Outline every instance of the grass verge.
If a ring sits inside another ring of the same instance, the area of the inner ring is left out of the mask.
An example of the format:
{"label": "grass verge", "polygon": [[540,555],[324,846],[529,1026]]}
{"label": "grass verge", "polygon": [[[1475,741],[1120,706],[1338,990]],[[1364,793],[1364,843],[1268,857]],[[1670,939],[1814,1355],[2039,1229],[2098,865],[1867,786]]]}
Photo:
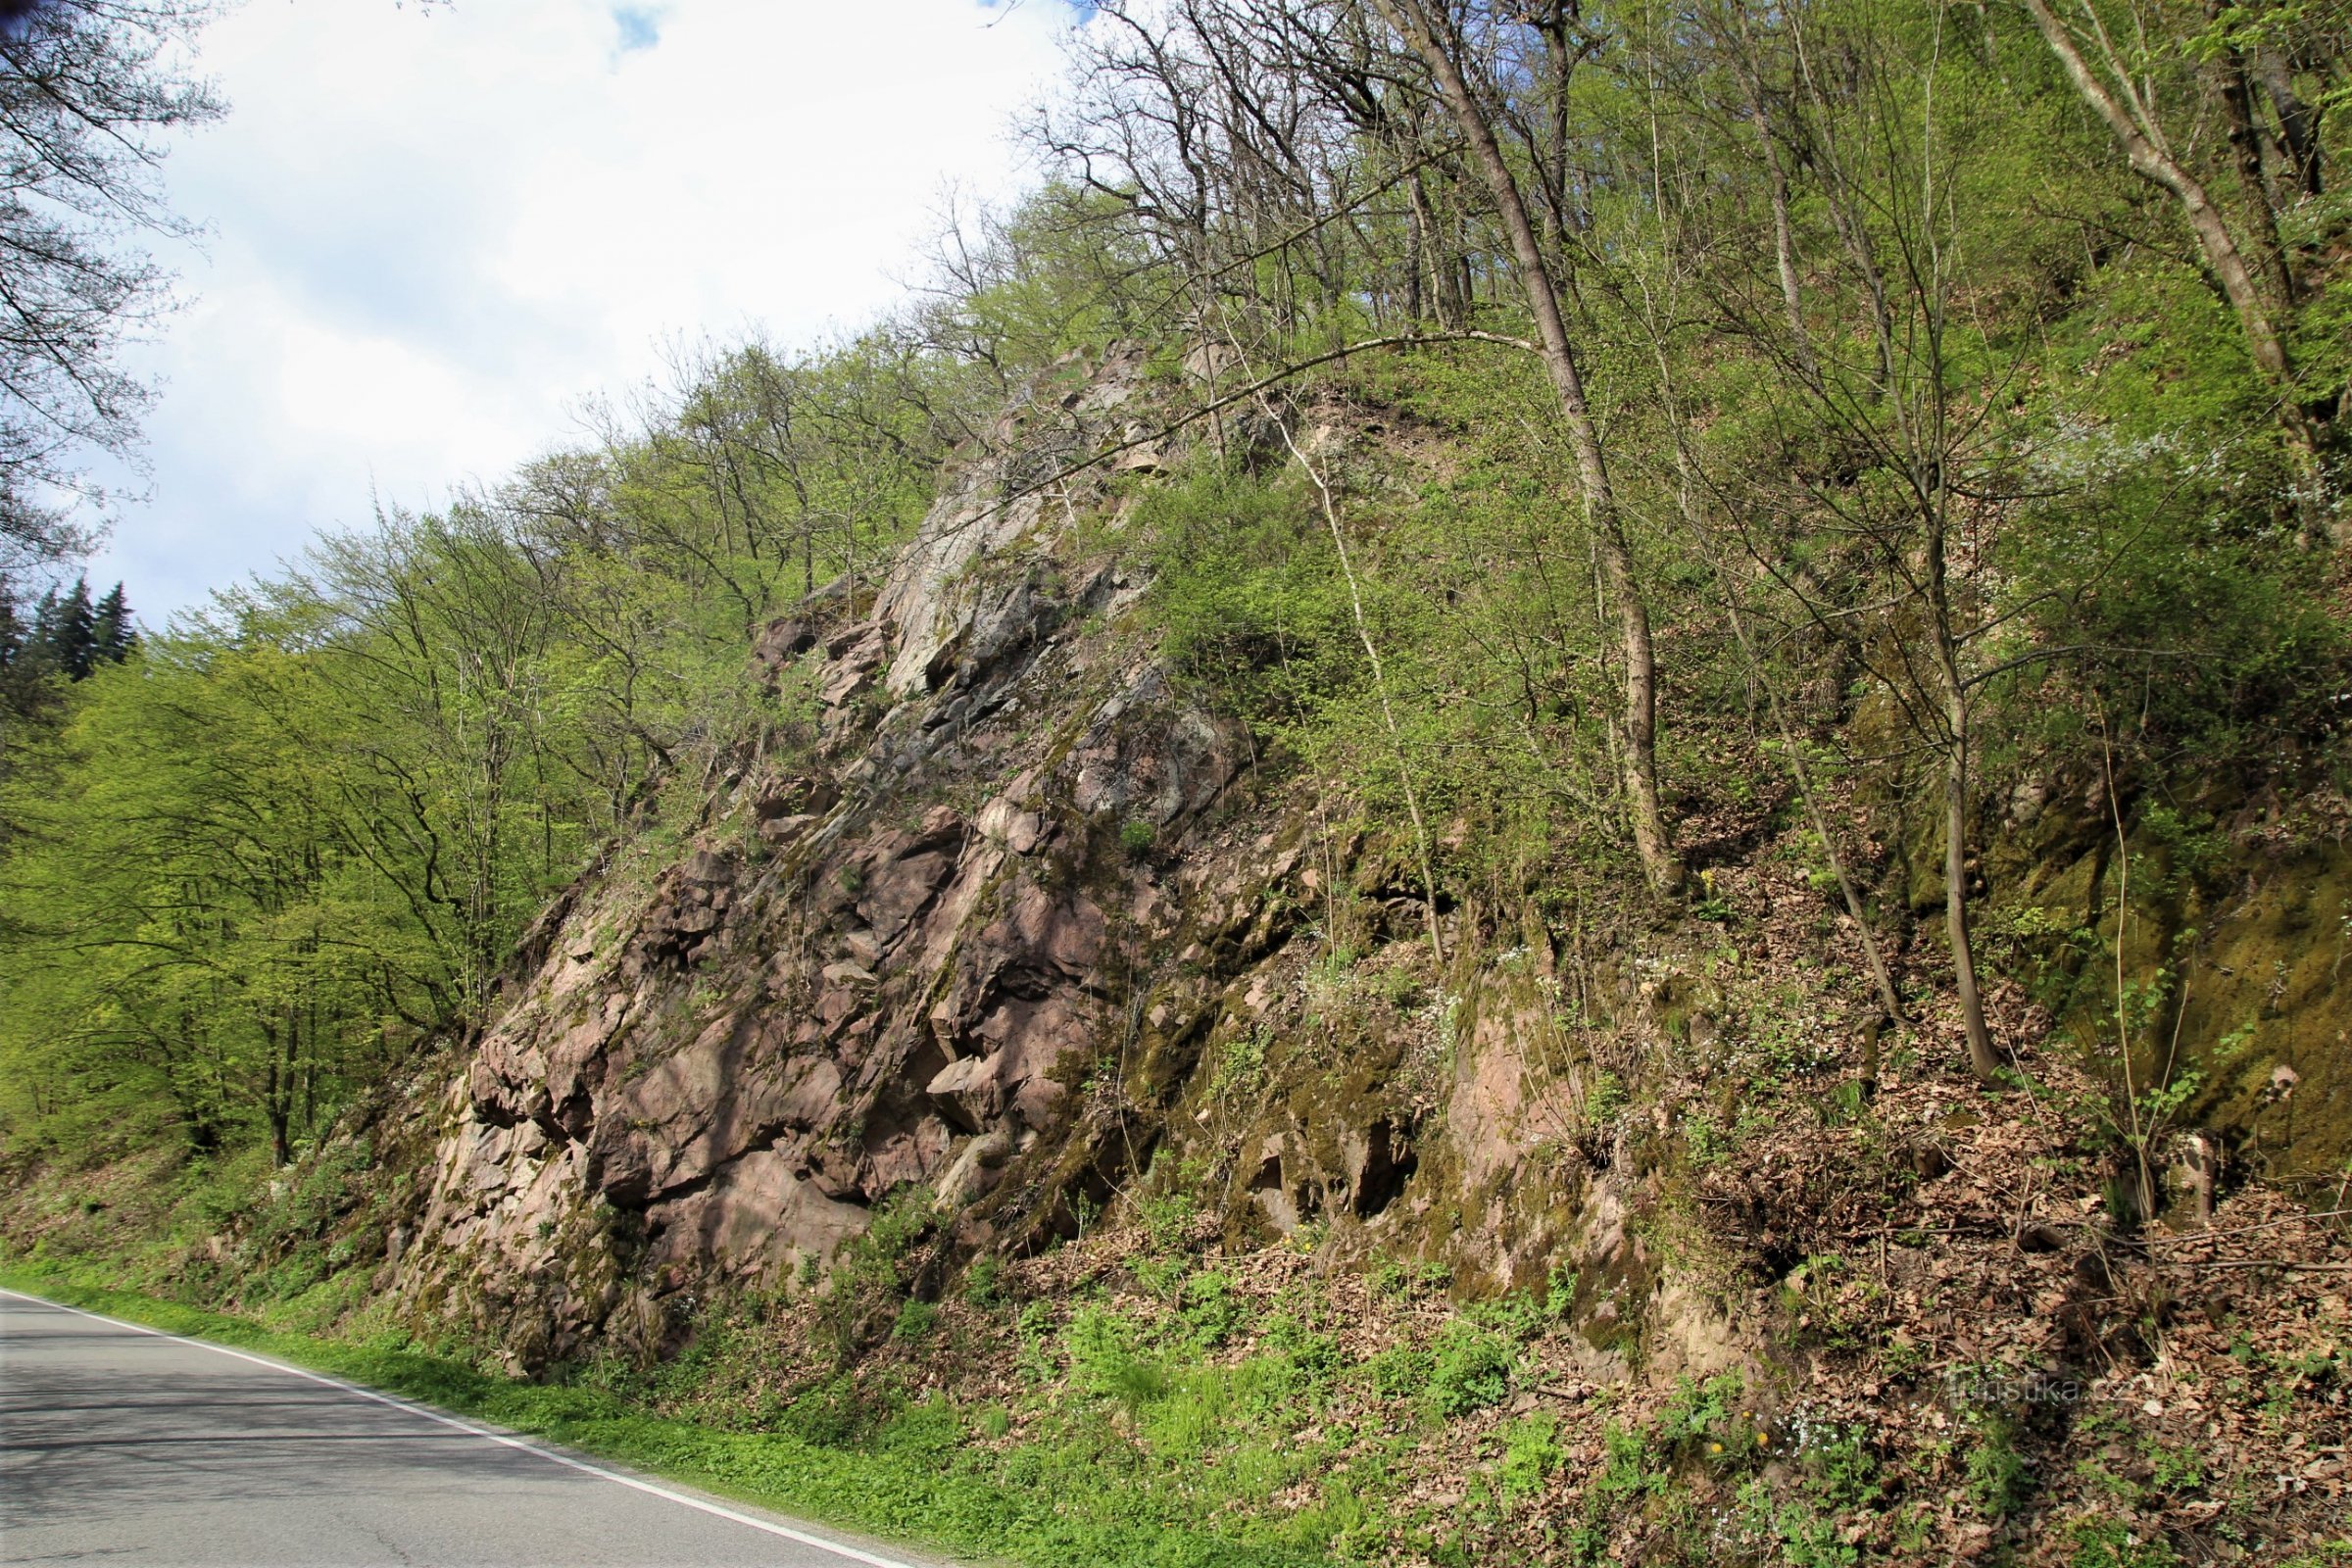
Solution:
{"label": "grass verge", "polygon": [[80,1282],[60,1270],[0,1263],[0,1286],[183,1336],[251,1350],[769,1508],[958,1555],[1054,1568],[1300,1568],[1327,1560],[1274,1544],[1233,1542],[1167,1519],[1118,1517],[1124,1486],[1108,1454],[1066,1450],[1026,1456],[1019,1478],[1006,1476],[1004,1456],[967,1446],[963,1419],[944,1405],[915,1405],[864,1446],[844,1448],[810,1443],[790,1434],[725,1431],[638,1411],[607,1390],[511,1380],[394,1340],[337,1340],[272,1330],[244,1318]]}

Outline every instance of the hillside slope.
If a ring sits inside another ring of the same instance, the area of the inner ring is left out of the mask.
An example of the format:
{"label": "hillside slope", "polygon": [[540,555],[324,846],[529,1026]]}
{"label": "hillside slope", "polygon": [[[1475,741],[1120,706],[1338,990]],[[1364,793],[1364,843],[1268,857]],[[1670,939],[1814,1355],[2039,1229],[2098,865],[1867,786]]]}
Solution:
{"label": "hillside slope", "polygon": [[[1168,659],[1147,506],[1185,462],[1180,439],[1142,441],[1114,474],[1057,478],[1073,456],[1153,431],[1164,384],[1129,350],[1059,368],[949,474],[922,527],[877,586],[843,581],[767,627],[755,654],[778,716],[702,777],[697,811],[620,837],[526,934],[490,1023],[354,1113],[297,1171],[159,1267],[186,1295],[264,1302],[283,1293],[559,1382],[584,1377],[667,1414],[884,1453],[920,1429],[949,1464],[1060,1516],[1233,1549],[1236,1559],[2135,1563],[2332,1561],[2345,1493],[2344,1094],[2340,808],[2324,790],[2270,797],[2215,780],[2204,838],[2116,837],[2104,780],[2027,773],[1991,824],[1984,896],[2002,965],[1989,1009],[2017,1078],[1978,1085],[1936,943],[1894,908],[1881,930],[1911,1017],[1884,1018],[1782,773],[1753,742],[1725,731],[1726,789],[1690,824],[1696,896],[1654,903],[1638,884],[1426,900],[1407,825],[1359,808]],[[1264,467],[1352,450],[1442,471],[1455,448],[1396,411],[1331,397],[1232,421],[1218,436]],[[6,1217],[13,1245],[56,1257],[116,1249],[153,1176],[135,1162],[112,1177],[30,1180]],[[2123,951],[2125,995],[2167,962],[2191,966],[2160,1023],[2164,1101],[2115,1101],[2112,1002],[2084,952]],[[1898,889],[1933,806],[1844,784],[1832,801]],[[2117,863],[2139,882],[2119,934]]]}
{"label": "hillside slope", "polygon": [[[383,1278],[403,1310],[542,1367],[613,1346],[673,1355],[730,1302],[767,1300],[771,1353],[1001,1398],[1022,1386],[1003,1361],[1020,1339],[986,1311],[930,1350],[894,1332],[907,1310],[998,1269],[1067,1333],[1104,1294],[1150,1342],[1186,1318],[1186,1274],[1208,1269],[1276,1326],[1286,1300],[1338,1331],[1369,1384],[1291,1413],[1344,1460],[1387,1453],[1397,1497],[1433,1548],[1452,1500],[1486,1488],[1493,1513],[1466,1537],[1533,1552],[1578,1518],[1586,1550],[1657,1551],[1706,1518],[1752,1544],[1817,1537],[1822,1561],[2023,1549],[2031,1560],[2131,1562],[2136,1531],[2230,1560],[2279,1561],[2343,1496],[2343,1250],[2302,1208],[2346,1156],[2339,942],[2315,920],[2343,874],[2319,800],[2239,809],[2222,875],[2186,881],[2122,944],[2136,973],[2198,926],[2205,961],[2175,1019],[2171,1081],[2192,1085],[2203,1143],[2160,1136],[2156,1228],[2106,1135],[2096,988],[2035,930],[2101,926],[2114,846],[2098,782],[2056,778],[2017,791],[1996,840],[1992,907],[2025,933],[1993,1004],[1997,1032],[2033,1095],[1974,1086],[1932,947],[1896,955],[1919,1016],[1891,1028],[1860,980],[1850,930],[1803,868],[1784,784],[1721,831],[1702,918],[1621,915],[1596,933],[1550,928],[1540,907],[1443,906],[1444,966],[1433,960],[1400,826],[1341,825],[1297,768],[1267,770],[1248,727],[1216,714],[1156,657],[1128,517],[1163,460],[1154,448],[1121,478],[1020,494],[1018,478],[1150,423],[1140,360],[1124,354],[998,432],[1000,455],[960,470],[872,601],[845,592],[770,628],[759,658],[812,695],[808,741],[720,779],[690,838],[589,878],[533,933],[527,975],[448,1094],[429,1188]],[[1368,416],[1327,404],[1297,432],[1312,450],[1363,439]],[[1383,1432],[1435,1388],[1451,1417],[1398,1454]],[[1431,1317],[1430,1280],[1487,1307]],[[2165,847],[2130,843],[2147,880],[2164,877]],[[877,1288],[869,1233],[881,1214],[891,1234]]]}

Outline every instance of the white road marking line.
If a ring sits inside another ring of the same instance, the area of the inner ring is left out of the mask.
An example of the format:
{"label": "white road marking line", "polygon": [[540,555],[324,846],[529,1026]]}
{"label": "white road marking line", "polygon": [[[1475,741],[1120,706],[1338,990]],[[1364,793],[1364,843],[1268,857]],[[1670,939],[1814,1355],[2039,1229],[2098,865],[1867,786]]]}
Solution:
{"label": "white road marking line", "polygon": [[87,1318],[129,1331],[227,1356],[322,1385],[610,1482],[874,1568],[918,1568],[914,1564],[877,1555],[552,1451],[523,1441],[381,1393],[293,1365],[207,1342],[176,1335],[7,1289],[0,1289],[0,1295]]}

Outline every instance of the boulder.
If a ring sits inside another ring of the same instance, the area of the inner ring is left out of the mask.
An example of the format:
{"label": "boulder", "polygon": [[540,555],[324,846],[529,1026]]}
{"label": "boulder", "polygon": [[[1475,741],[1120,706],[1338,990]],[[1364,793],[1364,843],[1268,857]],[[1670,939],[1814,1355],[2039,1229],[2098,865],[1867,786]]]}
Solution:
{"label": "boulder", "polygon": [[930,1079],[924,1091],[948,1118],[968,1131],[976,1133],[994,1124],[1004,1112],[1004,1094],[1000,1079],[1004,1054],[1001,1053],[987,1056],[967,1056],[948,1064]]}

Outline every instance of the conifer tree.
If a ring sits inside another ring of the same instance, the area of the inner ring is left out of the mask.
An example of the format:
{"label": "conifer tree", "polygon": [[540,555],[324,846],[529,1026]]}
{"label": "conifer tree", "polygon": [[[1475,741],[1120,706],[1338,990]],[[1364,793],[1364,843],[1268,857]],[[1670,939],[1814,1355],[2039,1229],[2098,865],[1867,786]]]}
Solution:
{"label": "conifer tree", "polygon": [[36,681],[55,669],[51,635],[59,614],[59,595],[53,584],[45,589],[33,608],[20,662],[22,676],[28,681]]}
{"label": "conifer tree", "polygon": [[122,663],[137,644],[137,632],[122,582],[118,582],[99,602],[94,614],[92,663]]}
{"label": "conifer tree", "polygon": [[60,598],[54,589],[44,595],[37,616],[34,640],[44,668],[76,681],[85,678],[93,668],[97,632],[96,612],[91,602],[86,578],[77,577],[71,593]]}

